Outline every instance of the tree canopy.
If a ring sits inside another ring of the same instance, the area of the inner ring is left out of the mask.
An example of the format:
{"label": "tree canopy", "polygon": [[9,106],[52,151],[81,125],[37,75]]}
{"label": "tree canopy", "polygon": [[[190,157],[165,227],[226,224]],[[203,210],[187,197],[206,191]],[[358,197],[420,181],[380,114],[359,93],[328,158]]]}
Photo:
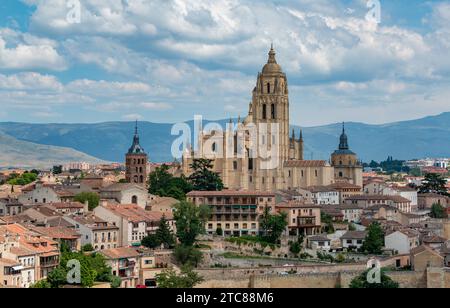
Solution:
{"label": "tree canopy", "polygon": [[192,288],[203,281],[203,278],[189,267],[185,267],[181,270],[181,274],[177,274],[175,270],[171,268],[165,270],[159,274],[156,275],[157,284],[159,288],[181,288],[185,289],[188,288]]}
{"label": "tree canopy", "polygon": [[368,232],[362,247],[361,246],[361,250],[367,253],[372,254],[381,254],[384,244],[384,234],[383,230],[381,226],[378,222],[373,222],[368,228]]}
{"label": "tree canopy", "polygon": [[15,174],[13,174],[11,175],[7,182],[10,185],[19,185],[21,186],[29,184],[37,180],[37,174],[33,172],[26,172],[21,175]]}
{"label": "tree canopy", "polygon": [[169,173],[169,166],[165,165],[158,167],[150,174],[149,179],[149,193],[159,196],[164,197],[171,197],[181,201],[185,199],[186,194],[192,190],[192,186],[183,175],[180,177],[175,177]]}
{"label": "tree canopy", "polygon": [[368,270],[353,279],[350,284],[350,288],[360,289],[365,288],[375,288],[388,289],[393,288],[391,289],[399,288],[399,284],[391,279],[390,277],[386,275],[385,271],[380,269],[380,283],[369,283],[368,276],[370,270]]}
{"label": "tree canopy", "polygon": [[213,160],[205,159],[195,159],[190,166],[193,171],[191,175],[188,179],[192,186],[193,190],[200,191],[219,191],[223,190],[224,186],[221,178],[218,173],[212,171],[213,167]]}
{"label": "tree canopy", "polygon": [[181,244],[188,246],[192,246],[195,242],[198,235],[205,233],[205,225],[210,215],[210,211],[209,207],[205,206],[201,206],[199,207],[191,203],[184,201],[175,206],[174,214],[174,218],[176,222],[177,236]]}
{"label": "tree canopy", "polygon": [[440,175],[438,174],[430,173],[425,175],[422,186],[420,186],[419,191],[419,193],[435,193],[446,196],[450,196],[450,195],[447,191],[446,184],[446,179]]}
{"label": "tree canopy", "polygon": [[435,203],[435,204],[432,205],[430,216],[433,218],[441,219],[446,218],[448,218],[448,215],[445,208],[440,204]]}
{"label": "tree canopy", "polygon": [[287,219],[287,213],[282,213],[274,215],[270,214],[270,208],[266,206],[263,214],[260,220],[260,224],[262,231],[262,239],[270,243],[276,244],[281,236],[287,225],[288,224]]}
{"label": "tree canopy", "polygon": [[100,198],[98,194],[94,192],[83,192],[78,194],[74,197],[74,201],[79,202],[84,204],[87,200],[88,203],[89,211],[93,211],[96,207],[98,207],[100,200]]}

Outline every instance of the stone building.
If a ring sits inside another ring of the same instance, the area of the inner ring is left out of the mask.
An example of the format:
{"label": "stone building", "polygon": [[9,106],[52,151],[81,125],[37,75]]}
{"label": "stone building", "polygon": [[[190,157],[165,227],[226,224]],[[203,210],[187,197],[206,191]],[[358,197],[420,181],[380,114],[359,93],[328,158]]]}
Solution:
{"label": "stone building", "polygon": [[[335,183],[336,176],[340,181],[348,181],[352,184],[362,186],[362,169],[354,153],[349,150],[346,135],[341,136],[342,149],[335,153],[336,162],[334,167],[327,160],[316,160],[312,161],[304,160],[304,141],[302,131],[296,136],[295,129],[290,136],[289,96],[288,81],[286,75],[276,60],[276,54],[272,46],[269,52],[268,61],[258,75],[247,117],[242,122],[239,118],[237,125],[231,121],[225,130],[219,127],[208,130],[198,127],[199,134],[196,148],[188,147],[183,154],[183,173],[189,176],[192,172],[190,165],[194,158],[205,158],[214,160],[214,171],[220,174],[226,188],[232,190],[260,191],[273,192],[280,190],[292,190],[314,186],[325,186]],[[338,163],[342,156],[342,164]]]}
{"label": "stone building", "polygon": [[339,147],[331,156],[331,164],[334,168],[335,174],[335,179],[342,181],[342,180],[359,186],[363,186],[362,177],[362,165],[359,161],[356,154],[350,150],[348,142],[348,138],[345,130],[345,126],[343,126],[343,130],[340,138],[340,142]]}
{"label": "stone building", "polygon": [[139,138],[137,122],[136,121],[135,133],[132,145],[126,155],[126,181],[129,183],[133,183],[142,185],[146,187],[147,178],[148,174],[147,171],[147,167],[148,157],[144,150],[140,144],[140,138]]}

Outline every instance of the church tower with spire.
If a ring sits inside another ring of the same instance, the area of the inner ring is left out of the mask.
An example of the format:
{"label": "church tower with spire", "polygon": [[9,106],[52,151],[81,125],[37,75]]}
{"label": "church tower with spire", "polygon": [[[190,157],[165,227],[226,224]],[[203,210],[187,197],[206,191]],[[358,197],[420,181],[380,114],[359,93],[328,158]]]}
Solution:
{"label": "church tower with spire", "polygon": [[362,166],[358,159],[356,154],[352,151],[350,149],[345,127],[345,123],[343,123],[342,129],[342,133],[340,137],[340,142],[338,148],[331,156],[331,163],[334,168],[335,172],[335,177],[336,181],[345,181],[357,185],[362,185]]}
{"label": "church tower with spire", "polygon": [[136,120],[135,132],[132,145],[129,149],[126,155],[126,181],[129,183],[133,183],[141,185],[146,187],[148,172],[147,174],[147,169],[148,157],[144,150],[140,144],[140,140],[138,132],[138,123]]}

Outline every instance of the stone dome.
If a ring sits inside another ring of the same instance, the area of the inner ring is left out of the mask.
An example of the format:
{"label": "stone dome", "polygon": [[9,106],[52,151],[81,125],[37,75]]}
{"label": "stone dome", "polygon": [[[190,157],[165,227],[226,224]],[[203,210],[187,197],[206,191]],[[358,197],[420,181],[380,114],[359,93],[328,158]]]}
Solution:
{"label": "stone dome", "polygon": [[273,48],[273,46],[272,46],[269,52],[269,58],[267,63],[263,68],[262,73],[265,74],[271,74],[282,73],[282,69],[280,65],[277,63],[276,58],[276,53]]}

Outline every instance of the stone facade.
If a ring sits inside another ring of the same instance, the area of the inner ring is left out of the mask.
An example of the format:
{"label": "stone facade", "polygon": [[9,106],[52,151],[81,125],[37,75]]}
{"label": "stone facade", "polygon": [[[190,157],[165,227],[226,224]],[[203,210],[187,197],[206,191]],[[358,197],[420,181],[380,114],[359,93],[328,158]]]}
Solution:
{"label": "stone facade", "polygon": [[302,132],[297,136],[294,130],[290,136],[289,95],[288,83],[286,75],[276,60],[275,51],[271,47],[267,64],[258,75],[247,117],[235,125],[231,121],[225,131],[217,129],[204,132],[202,128],[199,128],[198,145],[196,149],[188,148],[183,155],[183,171],[184,175],[190,175],[192,171],[189,167],[194,158],[206,158],[214,160],[214,171],[219,173],[227,189],[234,190],[265,191],[273,192],[279,190],[292,190],[314,186],[322,186],[329,185],[335,182],[335,175],[343,173],[339,180],[347,180],[362,187],[362,169],[353,152],[351,152],[351,163],[342,164],[336,173],[335,168],[326,161],[304,161],[304,142]]}

